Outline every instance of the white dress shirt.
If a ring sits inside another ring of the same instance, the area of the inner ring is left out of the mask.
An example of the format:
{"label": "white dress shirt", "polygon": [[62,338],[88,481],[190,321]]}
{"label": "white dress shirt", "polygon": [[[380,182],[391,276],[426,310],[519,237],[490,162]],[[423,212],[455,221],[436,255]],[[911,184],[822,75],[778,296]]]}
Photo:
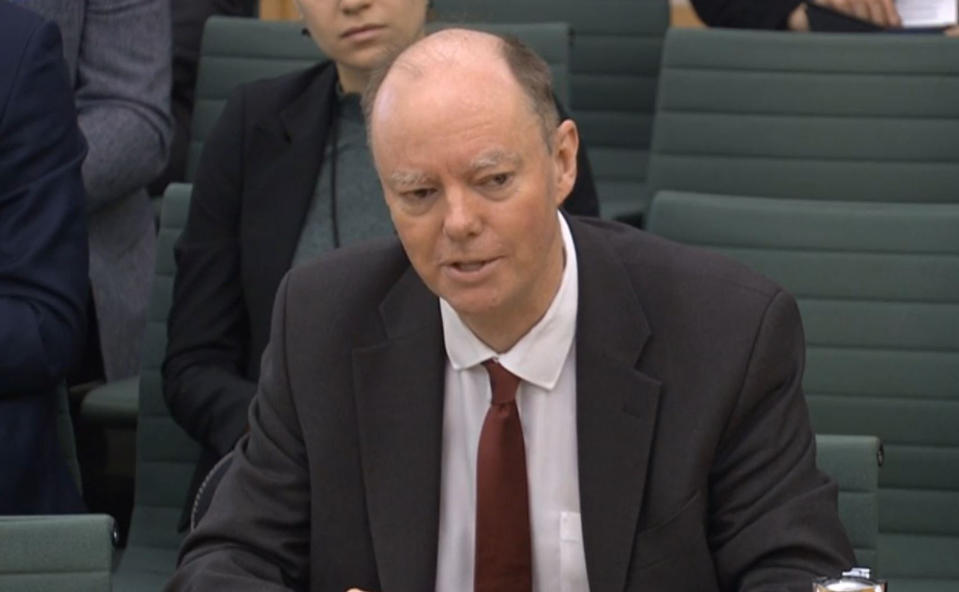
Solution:
{"label": "white dress shirt", "polygon": [[499,355],[478,339],[445,300],[440,302],[447,357],[445,387],[437,575],[436,590],[440,592],[465,592],[473,589],[476,498],[476,457],[481,428],[491,400],[491,386],[482,361],[492,358],[521,379],[516,398],[525,441],[532,542],[534,592],[571,592],[588,591],[580,515],[576,419],[576,378],[574,342],[578,301],[578,276],[575,250],[566,220],[559,216],[566,261],[560,287],[544,317],[508,351]]}

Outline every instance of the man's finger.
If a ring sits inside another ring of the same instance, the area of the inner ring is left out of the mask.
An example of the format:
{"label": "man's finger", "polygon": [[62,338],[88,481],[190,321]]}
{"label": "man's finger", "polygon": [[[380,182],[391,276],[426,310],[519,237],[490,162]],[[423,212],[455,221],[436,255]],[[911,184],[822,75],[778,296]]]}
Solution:
{"label": "man's finger", "polygon": [[869,1],[864,3],[867,9],[869,15],[868,20],[877,25],[882,27],[886,27],[888,23],[887,22],[884,7],[880,1]]}
{"label": "man's finger", "polygon": [[903,23],[893,0],[881,0],[886,15],[888,26],[893,27],[901,27]]}

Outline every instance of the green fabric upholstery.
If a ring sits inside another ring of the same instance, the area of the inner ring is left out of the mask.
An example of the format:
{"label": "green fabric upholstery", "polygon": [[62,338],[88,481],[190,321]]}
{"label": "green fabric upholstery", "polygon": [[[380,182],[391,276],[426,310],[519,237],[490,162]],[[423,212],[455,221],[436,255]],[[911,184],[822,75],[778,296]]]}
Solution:
{"label": "green fabric upholstery", "polygon": [[959,196],[959,43],[939,35],[786,34],[758,31],[672,29],[665,40],[649,175],[651,192],[663,189],[736,195],[831,200],[899,202],[957,202]]}
{"label": "green fabric upholstery", "polygon": [[646,172],[663,36],[669,24],[669,3],[665,0],[443,0],[434,7],[439,18],[446,21],[473,22],[523,22],[560,21],[569,23],[573,32],[570,68],[571,84],[569,106],[575,117],[584,143],[588,146],[603,215],[609,218],[634,219],[647,205]]}
{"label": "green fabric upholstery", "polygon": [[73,592],[109,592],[111,588],[111,567],[114,539],[114,520],[105,514],[85,514],[79,515],[35,516],[0,516],[0,590],[23,592],[44,592],[66,590]]}
{"label": "green fabric upholstery", "polygon": [[209,136],[230,93],[236,86],[262,78],[274,77],[313,65],[324,57],[309,36],[303,33],[303,25],[297,22],[271,21],[238,17],[212,16],[206,21],[199,60],[187,171],[187,181],[193,180],[203,143]]}
{"label": "green fabric upholstery", "polygon": [[[303,34],[303,25],[297,22],[267,21],[237,17],[213,16],[206,23],[200,57],[188,163],[188,181],[193,179],[203,143],[209,135],[231,91],[238,85],[258,79],[278,76],[313,65],[326,58],[309,37]],[[474,27],[500,34],[514,34],[544,57],[561,83],[558,88],[560,96],[565,96],[565,86],[562,82],[567,76],[569,57],[569,28],[564,23],[536,23],[504,24],[495,25],[485,24]],[[434,27],[444,26],[438,23]]]}
{"label": "green fabric upholstery", "polygon": [[959,418],[959,204],[833,202],[724,196],[665,191],[658,193],[652,204],[649,229],[666,237],[718,250],[772,277],[797,296],[803,317],[808,349],[804,386],[817,432],[878,435],[885,447],[885,463],[879,479],[879,555],[883,574],[895,591],[948,590],[959,588]]}
{"label": "green fabric upholstery", "polygon": [[175,566],[176,554],[182,537],[177,527],[185,495],[200,449],[169,415],[162,393],[160,370],[166,347],[166,322],[171,302],[174,270],[173,247],[186,221],[190,198],[191,186],[187,184],[171,184],[164,194],[157,248],[157,256],[140,377],[137,435],[135,497],[128,542],[115,575],[114,588],[117,592],[155,590],[169,577]]}
{"label": "green fabric upholstery", "polygon": [[99,386],[89,391],[83,399],[81,407],[81,415],[85,421],[90,421],[103,424],[132,425],[136,424],[139,401],[139,375],[128,378],[106,383]]}
{"label": "green fabric upholstery", "polygon": [[840,517],[854,547],[858,566],[871,568],[874,572],[879,569],[877,558],[878,538],[878,489],[879,469],[882,459],[881,445],[878,438],[871,436],[816,434],[817,464],[821,469],[835,479],[839,487],[838,505]]}

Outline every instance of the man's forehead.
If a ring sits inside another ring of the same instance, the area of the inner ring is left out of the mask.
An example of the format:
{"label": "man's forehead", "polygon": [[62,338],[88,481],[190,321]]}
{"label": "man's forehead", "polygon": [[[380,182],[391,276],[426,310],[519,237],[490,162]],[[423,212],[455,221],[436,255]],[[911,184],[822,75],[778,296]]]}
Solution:
{"label": "man's forehead", "polygon": [[467,67],[471,64],[489,64],[501,61],[501,39],[492,34],[462,29],[446,29],[428,36],[410,46],[396,58],[390,73],[384,81],[384,86],[388,83],[390,75],[394,74],[416,77],[435,70],[444,68],[457,69]]}
{"label": "man's forehead", "polygon": [[389,114],[407,103],[411,95],[461,91],[475,93],[477,88],[491,88],[498,87],[505,91],[515,82],[502,55],[500,38],[486,33],[457,29],[452,29],[434,33],[408,48],[396,58],[382,82],[371,109],[371,119],[389,118]]}

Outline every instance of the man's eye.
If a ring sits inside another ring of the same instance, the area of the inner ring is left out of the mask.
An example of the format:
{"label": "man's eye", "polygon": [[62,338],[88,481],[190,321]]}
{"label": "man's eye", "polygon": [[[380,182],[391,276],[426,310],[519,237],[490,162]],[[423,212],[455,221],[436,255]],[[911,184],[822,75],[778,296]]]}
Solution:
{"label": "man's eye", "polygon": [[415,201],[424,200],[430,197],[435,193],[435,189],[431,188],[419,188],[404,192],[404,196],[408,199]]}
{"label": "man's eye", "polygon": [[485,179],[484,182],[485,185],[496,188],[504,186],[510,181],[512,177],[512,173],[499,173],[490,176]]}

